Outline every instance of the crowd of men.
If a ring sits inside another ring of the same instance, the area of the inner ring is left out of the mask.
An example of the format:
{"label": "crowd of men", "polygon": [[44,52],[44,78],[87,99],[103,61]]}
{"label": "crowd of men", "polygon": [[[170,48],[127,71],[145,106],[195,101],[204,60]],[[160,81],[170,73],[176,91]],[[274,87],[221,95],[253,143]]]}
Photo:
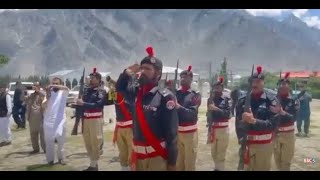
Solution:
{"label": "crowd of men", "polygon": [[[116,114],[116,124],[114,132],[113,143],[118,145],[120,163],[122,171],[195,171],[198,148],[198,110],[201,103],[201,94],[190,87],[193,81],[193,74],[191,65],[180,73],[180,88],[178,89],[172,86],[172,82],[168,81],[167,88],[160,88],[159,84],[162,74],[163,65],[161,60],[154,55],[153,47],[146,48],[148,55],[141,60],[140,64],[134,64],[123,70],[116,82],[107,76],[109,87],[107,91],[102,85],[102,77],[96,68],[90,73],[88,83],[85,87],[82,97],[76,99],[73,106],[82,108],[82,134],[90,163],[85,171],[99,171],[98,162],[102,153],[103,145],[103,120],[104,116],[103,111],[104,107],[114,105]],[[214,171],[225,171],[225,161],[229,140],[229,121],[234,114],[236,130],[239,145],[239,163],[238,170],[263,171],[268,171],[271,167],[272,154],[279,170],[290,170],[290,164],[293,157],[295,140],[294,131],[294,122],[297,121],[298,129],[297,136],[302,136],[301,129],[301,122],[304,121],[304,136],[308,136],[310,119],[310,98],[307,93],[298,98],[290,96],[290,79],[288,75],[278,81],[278,94],[264,89],[264,75],[260,66],[249,80],[251,90],[245,95],[232,95],[232,99],[223,96],[224,84],[224,79],[220,78],[211,86],[212,90],[207,100],[208,144],[211,144],[211,154],[214,164]],[[5,84],[0,86],[0,134],[1,146],[11,145],[10,117],[12,113],[18,128],[25,128],[25,121],[28,120],[33,151],[32,154],[40,152],[40,147],[46,154],[46,158],[49,165],[55,165],[55,142],[57,146],[57,159],[59,164],[66,165],[65,158],[63,151],[66,138],[66,116],[65,109],[69,88],[63,85],[63,81],[56,77],[46,89],[46,93],[41,92],[39,82],[34,83],[34,93],[26,97],[18,81],[12,108],[10,96],[5,92]]]}

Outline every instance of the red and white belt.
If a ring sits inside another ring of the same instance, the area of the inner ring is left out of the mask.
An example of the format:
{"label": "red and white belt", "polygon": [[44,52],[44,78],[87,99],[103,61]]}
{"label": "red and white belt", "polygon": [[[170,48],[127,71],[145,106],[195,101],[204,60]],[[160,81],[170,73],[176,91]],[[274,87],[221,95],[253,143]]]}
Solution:
{"label": "red and white belt", "polygon": [[224,128],[228,128],[229,123],[228,120],[221,120],[219,121],[213,122],[213,123],[211,127],[210,138],[210,142],[213,143],[215,142],[215,129],[220,128],[218,129]]}
{"label": "red and white belt", "polygon": [[280,125],[278,129],[278,132],[293,132],[295,129],[294,123],[292,121],[291,123],[281,124]]}
{"label": "red and white belt", "polygon": [[180,124],[178,127],[178,132],[183,133],[188,133],[197,131],[197,124]]}
{"label": "red and white belt", "polygon": [[124,128],[131,127],[133,123],[133,121],[132,120],[128,120],[126,121],[118,121],[116,122],[116,126],[118,126],[120,128]]}
{"label": "red and white belt", "polygon": [[268,144],[272,142],[274,135],[273,131],[250,131],[247,133],[247,137],[246,150],[244,154],[244,163],[246,166],[249,165],[250,161],[250,151],[249,146],[253,144]]}
{"label": "red and white belt", "polygon": [[[133,144],[134,144],[133,149],[134,153],[135,152],[138,159],[143,159],[153,157],[159,156],[158,152],[156,152],[156,151],[152,146],[148,145],[144,144],[146,143],[141,143],[134,141]],[[166,148],[166,145],[165,141],[163,141],[160,143],[163,148]]]}
{"label": "red and white belt", "polygon": [[247,143],[250,144],[267,144],[272,142],[274,136],[273,131],[249,131],[247,135]]}
{"label": "red and white belt", "polygon": [[213,126],[212,124],[213,128],[227,128],[229,124],[229,122],[227,121],[223,122],[213,122]]}
{"label": "red and white belt", "polygon": [[103,114],[104,113],[100,110],[88,110],[84,112],[84,118],[89,119],[93,119],[102,118]]}

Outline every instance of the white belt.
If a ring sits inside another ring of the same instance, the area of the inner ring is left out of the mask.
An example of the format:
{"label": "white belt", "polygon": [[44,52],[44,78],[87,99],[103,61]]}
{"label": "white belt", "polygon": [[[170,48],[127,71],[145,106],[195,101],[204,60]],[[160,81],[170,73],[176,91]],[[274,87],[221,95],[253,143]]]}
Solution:
{"label": "white belt", "polygon": [[268,134],[258,135],[248,135],[248,140],[253,141],[262,141],[271,140],[272,138],[272,133]]}
{"label": "white belt", "polygon": [[128,126],[133,124],[133,121],[131,120],[127,121],[124,121],[120,122],[122,121],[118,121],[117,120],[116,125],[121,126]]}
{"label": "white belt", "polygon": [[217,127],[219,127],[228,126],[229,122],[213,122],[213,125]]}
{"label": "white belt", "polygon": [[[155,149],[151,146],[146,146],[134,145],[134,147],[133,147],[135,152],[141,154],[149,154],[155,152]],[[166,145],[165,142],[161,142],[161,145],[164,149]]]}
{"label": "white belt", "polygon": [[187,126],[178,126],[178,131],[187,131],[196,130],[197,128],[197,124],[193,125]]}
{"label": "white belt", "polygon": [[295,126],[293,125],[289,125],[291,126],[279,127],[278,130],[280,132],[290,131],[295,129]]}
{"label": "white belt", "polygon": [[102,112],[95,112],[93,113],[84,113],[84,116],[87,117],[97,117],[102,116]]}

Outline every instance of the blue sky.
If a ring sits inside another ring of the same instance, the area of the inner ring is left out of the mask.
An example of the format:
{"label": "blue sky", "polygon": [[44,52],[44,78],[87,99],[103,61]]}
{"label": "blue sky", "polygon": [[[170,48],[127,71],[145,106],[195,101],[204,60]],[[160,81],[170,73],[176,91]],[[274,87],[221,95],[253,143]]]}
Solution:
{"label": "blue sky", "polygon": [[255,16],[264,16],[278,18],[280,19],[290,13],[292,13],[303,21],[309,26],[318,28],[319,30],[320,28],[320,9],[246,9],[246,11]]}

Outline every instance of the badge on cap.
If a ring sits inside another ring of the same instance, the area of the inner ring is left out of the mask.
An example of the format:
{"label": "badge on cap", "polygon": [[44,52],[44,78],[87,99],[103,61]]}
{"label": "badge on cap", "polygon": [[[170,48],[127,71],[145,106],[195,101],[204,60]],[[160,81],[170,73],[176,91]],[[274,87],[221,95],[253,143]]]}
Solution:
{"label": "badge on cap", "polygon": [[169,100],[171,101],[168,101],[166,105],[167,109],[171,110],[174,109],[175,105],[175,102],[173,100]]}
{"label": "badge on cap", "polygon": [[156,63],[156,59],[152,57],[150,59],[151,64],[152,63]]}

